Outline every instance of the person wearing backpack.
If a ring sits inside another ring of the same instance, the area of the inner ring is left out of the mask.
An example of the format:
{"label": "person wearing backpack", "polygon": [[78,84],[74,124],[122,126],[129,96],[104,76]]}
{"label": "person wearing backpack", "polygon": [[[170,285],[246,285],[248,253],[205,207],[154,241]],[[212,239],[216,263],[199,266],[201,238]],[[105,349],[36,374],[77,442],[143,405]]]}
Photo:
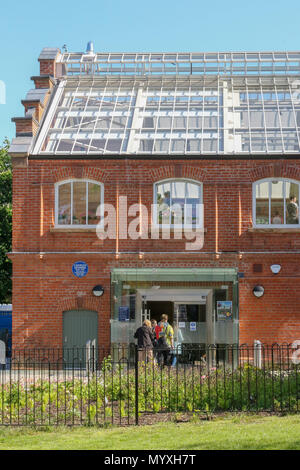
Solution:
{"label": "person wearing backpack", "polygon": [[158,324],[156,329],[158,338],[157,344],[159,352],[160,352],[159,357],[159,363],[163,365],[167,365],[169,358],[171,349],[175,348],[174,347],[174,334],[172,326],[168,322],[168,317],[165,313],[161,316],[161,320]]}

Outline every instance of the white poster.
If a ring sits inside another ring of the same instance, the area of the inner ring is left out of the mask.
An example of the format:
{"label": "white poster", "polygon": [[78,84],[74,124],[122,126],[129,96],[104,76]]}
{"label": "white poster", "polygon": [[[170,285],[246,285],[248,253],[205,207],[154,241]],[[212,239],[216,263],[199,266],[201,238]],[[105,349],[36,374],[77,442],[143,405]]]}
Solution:
{"label": "white poster", "polygon": [[190,322],[190,331],[196,331],[196,322]]}
{"label": "white poster", "polygon": [[178,324],[179,328],[183,328],[181,329],[185,328],[185,322],[179,322]]}

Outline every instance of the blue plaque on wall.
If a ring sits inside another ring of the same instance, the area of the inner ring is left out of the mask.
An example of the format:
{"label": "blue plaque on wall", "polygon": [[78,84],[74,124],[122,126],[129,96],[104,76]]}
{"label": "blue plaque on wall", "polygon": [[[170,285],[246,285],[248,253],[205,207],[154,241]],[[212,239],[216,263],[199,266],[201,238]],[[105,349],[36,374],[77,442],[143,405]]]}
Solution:
{"label": "blue plaque on wall", "polygon": [[128,306],[122,306],[120,307],[119,308],[119,321],[129,321],[129,316],[130,310]]}
{"label": "blue plaque on wall", "polygon": [[78,261],[73,264],[72,269],[73,274],[77,277],[80,278],[85,277],[88,272],[88,264],[82,261]]}

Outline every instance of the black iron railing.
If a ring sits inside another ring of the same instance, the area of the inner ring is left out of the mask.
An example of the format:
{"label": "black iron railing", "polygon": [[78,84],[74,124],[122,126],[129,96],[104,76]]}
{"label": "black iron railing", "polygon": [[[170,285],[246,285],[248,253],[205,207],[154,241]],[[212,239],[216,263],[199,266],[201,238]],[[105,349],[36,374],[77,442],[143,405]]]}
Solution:
{"label": "black iron railing", "polygon": [[139,424],[147,417],[148,422],[164,413],[213,413],[229,411],[270,412],[299,412],[300,392],[300,379],[299,374],[300,350],[292,345],[276,345],[268,346],[259,344],[251,347],[246,345],[207,346],[186,344],[175,350],[145,350],[132,346],[115,346],[109,350],[99,348],[49,349],[14,349],[0,372],[0,425],[64,425]]}

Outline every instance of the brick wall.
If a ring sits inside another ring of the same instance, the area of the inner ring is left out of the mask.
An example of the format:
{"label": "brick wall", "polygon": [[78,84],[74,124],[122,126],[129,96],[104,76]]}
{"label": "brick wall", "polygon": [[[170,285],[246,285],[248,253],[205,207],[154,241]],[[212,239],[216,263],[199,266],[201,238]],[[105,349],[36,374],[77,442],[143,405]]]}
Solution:
{"label": "brick wall", "polygon": [[[267,343],[300,340],[300,255],[297,251],[300,245],[300,232],[252,232],[252,183],[261,178],[279,176],[300,180],[300,164],[298,160],[216,160],[194,160],[173,162],[166,160],[89,160],[34,160],[29,158],[28,167],[15,167],[13,171],[13,256],[13,341],[15,346],[62,346],[62,312],[69,309],[84,308],[98,311],[99,318],[99,345],[109,346],[110,336],[109,326],[110,308],[110,271],[115,267],[235,267],[246,274],[240,281],[240,343],[252,343],[255,338]],[[193,179],[203,183],[205,241],[201,253],[185,253],[185,240],[98,240],[95,233],[86,231],[64,232],[54,230],[54,186],[56,182],[71,178],[89,178],[103,183],[105,202],[115,204],[117,196],[127,196],[129,205],[140,201],[149,208],[153,200],[153,184],[159,180],[176,176]],[[89,273],[84,279],[78,279],[73,276],[71,268],[73,263],[79,259],[89,264]],[[94,298],[90,290],[99,282],[105,287],[105,294],[99,299]],[[253,296],[252,290],[257,283],[265,286],[265,295],[258,300]],[[281,273],[273,275],[269,266],[275,263],[282,264]],[[253,264],[262,264],[262,273],[253,273]],[[144,252],[143,260],[139,258],[138,252]],[[39,252],[62,252],[45,254],[40,256]],[[275,251],[287,251],[284,254],[271,253]],[[137,252],[132,254],[121,254],[126,251]],[[81,255],[67,252],[86,252]],[[119,259],[114,255],[116,251],[120,252]]]}

